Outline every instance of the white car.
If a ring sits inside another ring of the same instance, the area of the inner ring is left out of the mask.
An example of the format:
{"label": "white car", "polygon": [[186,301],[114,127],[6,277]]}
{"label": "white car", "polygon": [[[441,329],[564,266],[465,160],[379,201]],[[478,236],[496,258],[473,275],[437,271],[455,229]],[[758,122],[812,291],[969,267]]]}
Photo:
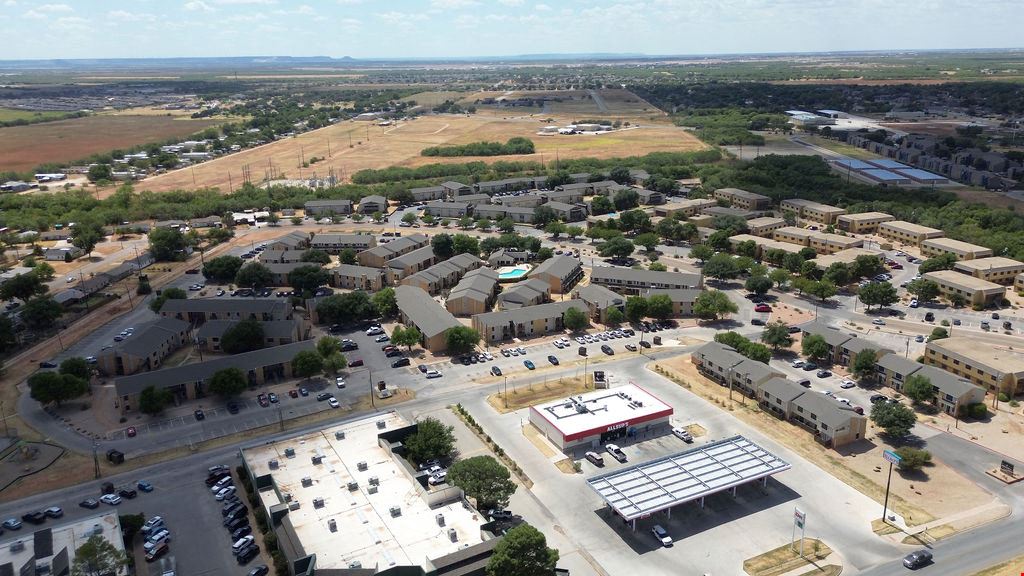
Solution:
{"label": "white car", "polygon": [[919,303],[917,299],[915,298],[910,301],[909,307],[912,308],[917,308],[919,305]]}
{"label": "white car", "polygon": [[791,363],[791,366],[795,368],[799,368],[803,366],[804,365],[804,361],[799,359],[795,360]]}
{"label": "white car", "polygon": [[336,384],[337,388],[342,389],[346,387],[346,383],[343,377],[337,377],[336,380]]}
{"label": "white car", "polygon": [[384,333],[383,329],[378,326],[368,328],[365,333],[368,336],[374,336],[379,335]]}
{"label": "white car", "polygon": [[673,545],[673,540],[664,528],[656,524],[652,529],[652,533],[660,542],[663,546],[668,547]]}
{"label": "white car", "polygon": [[335,409],[340,408],[340,405],[337,399],[332,397],[328,399],[328,403],[330,407]]}
{"label": "white car", "polygon": [[834,396],[835,400],[836,400],[841,403],[848,405],[850,405],[850,401],[848,399],[841,397]]}
{"label": "white car", "polygon": [[120,504],[122,500],[121,497],[115,494],[104,494],[100,499],[101,502],[111,505],[116,505]]}
{"label": "white car", "polygon": [[217,493],[215,497],[217,501],[221,501],[228,497],[236,492],[236,487],[232,485],[222,489]]}
{"label": "white car", "polygon": [[436,378],[440,378],[442,375],[439,371],[432,369],[430,370],[429,370],[425,373],[427,378],[430,379]]}
{"label": "white car", "polygon": [[885,320],[884,320],[880,318],[875,318],[877,319],[872,320],[872,324],[881,326],[886,324]]}
{"label": "white car", "polygon": [[847,379],[844,379],[840,385],[840,388],[845,389],[850,389],[855,387],[856,383],[851,380]]}
{"label": "white car", "polygon": [[685,428],[679,427],[673,427],[671,433],[685,442],[690,443],[693,441],[693,437]]}

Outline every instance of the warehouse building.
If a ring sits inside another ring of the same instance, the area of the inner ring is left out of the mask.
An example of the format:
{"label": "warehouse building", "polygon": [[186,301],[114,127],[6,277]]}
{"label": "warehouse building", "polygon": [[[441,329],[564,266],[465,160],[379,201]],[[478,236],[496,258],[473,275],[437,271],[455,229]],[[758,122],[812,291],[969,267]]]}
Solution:
{"label": "warehouse building", "polygon": [[568,453],[578,453],[621,438],[652,438],[669,432],[671,428],[670,419],[673,413],[673,408],[634,383],[612,389],[597,390],[581,395],[530,407],[529,421],[557,447]]}

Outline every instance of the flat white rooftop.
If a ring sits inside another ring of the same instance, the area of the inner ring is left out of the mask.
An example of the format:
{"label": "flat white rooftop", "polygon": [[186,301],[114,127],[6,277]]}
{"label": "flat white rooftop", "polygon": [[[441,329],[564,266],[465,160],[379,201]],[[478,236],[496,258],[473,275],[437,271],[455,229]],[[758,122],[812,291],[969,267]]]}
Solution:
{"label": "flat white rooftop", "polygon": [[[60,523],[64,519],[50,520],[46,524],[34,529],[32,525],[26,523],[19,532],[9,531],[0,540],[0,573],[7,570],[3,567],[9,564],[13,567],[13,574],[17,574],[26,563],[35,558],[34,564],[50,563],[54,572],[60,567],[55,565],[57,556],[66,548],[68,567],[73,563],[76,551],[93,535],[101,535],[117,549],[123,551],[123,543],[117,510],[94,515],[77,521]],[[122,569],[119,574],[126,573]]]}
{"label": "flat white rooftop", "polygon": [[583,438],[615,429],[619,427],[625,427],[671,415],[674,409],[635,384],[628,384],[609,389],[599,390],[567,399],[546,403],[532,407],[531,411],[552,424],[563,436],[566,441]]}
{"label": "flat white rooftop", "polygon": [[[481,542],[480,527],[482,523],[473,510],[464,508],[458,499],[432,509],[421,495],[417,484],[399,465],[389,452],[378,445],[378,434],[408,425],[397,413],[375,415],[334,427],[244,451],[244,457],[255,476],[271,474],[279,490],[299,503],[299,509],[289,510],[288,517],[306,554],[317,554],[317,568],[347,568],[357,561],[364,568],[386,569],[393,566],[422,566],[430,572],[429,561]],[[376,493],[370,493],[370,477],[379,480]],[[312,456],[324,456],[321,464],[312,464]],[[392,516],[391,507],[400,507],[400,515]],[[323,506],[314,506],[314,498],[323,498]],[[357,490],[349,490],[348,484],[353,481],[358,483]],[[444,515],[444,526],[438,525],[437,514]],[[449,529],[455,529],[456,542],[449,537]],[[294,457],[287,457],[285,449],[294,449]],[[331,519],[337,524],[334,532],[328,527]],[[270,460],[277,460],[277,469],[270,468]],[[274,500],[272,491],[261,494]],[[337,432],[344,432],[344,439],[336,438]],[[384,421],[384,428],[378,428],[377,421]],[[358,470],[364,461],[367,469]]]}
{"label": "flat white rooftop", "polygon": [[631,520],[787,470],[792,466],[741,435],[700,446],[682,452],[588,479],[587,483],[596,492],[624,519]]}

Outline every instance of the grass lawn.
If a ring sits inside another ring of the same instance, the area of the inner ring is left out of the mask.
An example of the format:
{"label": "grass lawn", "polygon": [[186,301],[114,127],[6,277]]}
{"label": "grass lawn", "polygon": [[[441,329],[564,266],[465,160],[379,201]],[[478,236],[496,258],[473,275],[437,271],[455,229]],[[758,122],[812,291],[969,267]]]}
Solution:
{"label": "grass lawn", "polygon": [[18,120],[50,120],[63,118],[68,113],[63,111],[35,111],[12,109],[4,108],[0,108],[0,122],[6,122]]}
{"label": "grass lawn", "polygon": [[804,557],[799,556],[800,542],[795,545],[787,544],[744,561],[743,565],[744,571],[752,576],[778,576],[800,568],[804,565],[826,558],[832,553],[831,549],[820,540],[805,538],[803,542]]}

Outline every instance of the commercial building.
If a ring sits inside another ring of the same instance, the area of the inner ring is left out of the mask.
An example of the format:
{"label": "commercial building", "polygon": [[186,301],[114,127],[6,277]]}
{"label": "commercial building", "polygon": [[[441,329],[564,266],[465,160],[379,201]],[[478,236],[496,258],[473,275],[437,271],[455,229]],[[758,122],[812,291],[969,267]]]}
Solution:
{"label": "commercial building", "polygon": [[567,293],[582,279],[584,274],[580,260],[572,256],[559,255],[551,257],[540,264],[529,273],[529,278],[542,280],[548,284],[550,293],[557,294]]}
{"label": "commercial building", "polygon": [[467,271],[479,268],[483,263],[478,257],[467,253],[462,253],[433,265],[426,269],[406,277],[400,283],[407,285],[416,286],[432,294],[455,286]]}
{"label": "commercial building", "polygon": [[765,216],[752,219],[747,222],[747,226],[750,234],[754,236],[763,237],[770,237],[774,231],[784,227],[787,225],[783,218]]}
{"label": "commercial building", "polygon": [[446,484],[431,486],[426,483],[428,473],[415,470],[400,454],[402,443],[417,430],[392,411],[242,450],[242,461],[291,572],[305,576],[332,575],[367,576],[378,573],[414,576],[481,576],[495,544],[500,541],[483,525],[482,515],[465,500],[462,490]]}
{"label": "commercial building", "polygon": [[757,211],[770,210],[772,206],[772,201],[770,197],[735,188],[721,188],[714,191],[714,198],[727,201],[731,206],[746,210]]}
{"label": "commercial building", "polygon": [[1006,285],[1014,284],[1016,278],[1024,272],[1024,263],[1005,257],[985,257],[957,262],[954,267],[955,271],[977,278],[991,282]]}
{"label": "commercial building", "polygon": [[837,218],[837,228],[848,233],[859,234],[868,234],[876,232],[882,223],[895,220],[894,216],[880,212],[864,212],[866,213],[846,214],[842,215]]}
{"label": "commercial building", "polygon": [[198,326],[209,320],[220,320],[224,319],[235,320],[253,319],[261,321],[284,320],[293,318],[293,310],[291,304],[285,300],[255,299],[234,298],[230,299],[196,298],[198,299],[170,299],[165,301],[160,311],[160,317],[181,319],[193,326]]}
{"label": "commercial building", "polygon": [[[61,519],[48,522],[45,528],[32,529],[26,525],[23,531],[10,531],[0,542],[0,575],[36,575],[69,576],[79,548],[92,536],[99,536],[120,553],[125,552],[119,517],[116,510],[103,512],[72,521]],[[126,566],[113,571],[108,576],[120,576],[128,573]]]}
{"label": "commercial building", "polygon": [[[259,322],[264,336],[263,347],[268,348],[298,342],[307,338],[309,329],[301,318],[290,320]],[[216,320],[207,322],[195,331],[195,342],[206,351],[217,352],[222,352],[222,342],[224,334],[240,322],[232,320]]]}
{"label": "commercial building", "polygon": [[506,288],[498,295],[497,304],[499,309],[507,310],[540,304],[550,300],[550,285],[543,280],[532,278],[511,285]]}
{"label": "commercial building", "polygon": [[336,287],[352,290],[360,290],[374,293],[384,287],[384,273],[381,269],[363,266],[341,264],[330,269],[332,285]]}
{"label": "commercial building", "polygon": [[948,298],[958,297],[962,298],[972,306],[985,306],[997,304],[1005,298],[1006,287],[992,282],[950,270],[939,270],[923,274],[923,278],[934,282],[939,286],[940,292]]}
{"label": "commercial building", "polygon": [[606,323],[608,311],[614,308],[623,313],[625,312],[625,298],[617,293],[599,285],[592,284],[575,289],[573,293],[574,298],[582,300],[586,305],[593,320],[600,323]]}
{"label": "commercial building", "polygon": [[610,389],[597,390],[580,395],[532,406],[529,412],[530,423],[535,427],[558,448],[568,453],[578,453],[621,438],[653,437],[667,433],[671,430],[670,418],[674,412],[673,408],[639,386],[630,384]]}
{"label": "commercial building", "polygon": [[591,283],[605,286],[625,295],[636,295],[648,289],[671,289],[700,288],[702,284],[700,272],[677,272],[641,270],[612,266],[595,266],[591,272]]}
{"label": "commercial building", "polygon": [[780,210],[785,211],[793,212],[798,218],[828,226],[836,223],[838,217],[846,213],[845,209],[823,204],[805,199],[785,199],[780,204]]}
{"label": "commercial building", "polygon": [[876,365],[877,377],[880,383],[901,392],[908,378],[914,374],[927,378],[934,388],[935,394],[933,401],[936,407],[949,415],[958,415],[961,408],[975,403],[984,402],[985,396],[984,389],[959,376],[933,366],[928,366],[894,354],[890,354],[881,358]]}
{"label": "commercial building", "polygon": [[353,201],[346,199],[330,199],[326,200],[313,200],[305,202],[304,207],[305,214],[309,216],[330,215],[335,214],[340,215],[352,213]]}
{"label": "commercial building", "polygon": [[400,318],[404,325],[416,327],[422,335],[421,345],[426,349],[432,352],[441,352],[447,349],[445,333],[449,328],[463,326],[449,311],[444,308],[426,292],[419,288],[411,286],[396,286],[395,291],[396,300]]}
{"label": "commercial building", "polygon": [[428,237],[422,234],[412,234],[412,235],[393,239],[385,243],[381,243],[374,247],[357,254],[357,259],[360,265],[378,268],[383,268],[389,260],[429,245],[430,241]]}
{"label": "commercial building", "polygon": [[321,250],[330,254],[337,254],[346,249],[350,249],[358,252],[370,249],[376,245],[376,239],[374,235],[370,234],[353,234],[331,233],[315,234],[310,241],[310,248]]}
{"label": "commercial building", "polygon": [[641,295],[646,298],[657,295],[664,295],[669,297],[672,303],[672,317],[688,317],[693,315],[693,305],[696,299],[703,291],[699,289],[648,289],[641,292]]}
{"label": "commercial building", "polygon": [[971,338],[954,336],[949,338],[929,341],[925,346],[924,363],[965,378],[992,393],[1004,393],[1010,396],[1024,393],[1024,355],[1008,346],[996,345]]}
{"label": "commercial building", "polygon": [[893,220],[879,225],[878,230],[878,234],[884,238],[892,241],[915,246],[920,246],[925,240],[943,237],[945,233],[941,230],[928,227],[905,221]]}
{"label": "commercial building", "polygon": [[922,254],[929,257],[941,256],[947,254],[951,254],[957,257],[958,260],[969,260],[977,258],[989,257],[993,255],[993,251],[989,248],[949,238],[934,238],[921,242],[921,249]]}
{"label": "commercial building", "polygon": [[479,314],[472,316],[472,327],[477,330],[485,342],[494,343],[517,338],[526,338],[543,335],[551,332],[564,330],[564,315],[567,310],[574,308],[586,314],[588,311],[586,305],[583,301],[576,299],[529,306],[502,311]]}
{"label": "commercial building", "polygon": [[172,318],[161,318],[156,322],[134,334],[127,339],[100,353],[97,357],[97,367],[101,374],[108,376],[127,375],[134,374],[138,372],[158,369],[161,365],[162,360],[172,353],[190,342],[190,326],[188,322]]}
{"label": "commercial building", "polygon": [[718,205],[715,199],[687,199],[671,202],[655,207],[654,212],[656,216],[666,217],[673,216],[680,214],[687,217],[695,216],[703,210]]}
{"label": "commercial building", "polygon": [[453,314],[459,316],[471,316],[489,311],[494,301],[495,293],[498,283],[498,274],[495,270],[488,268],[478,268],[467,273],[449,293],[445,301],[445,307]]}

